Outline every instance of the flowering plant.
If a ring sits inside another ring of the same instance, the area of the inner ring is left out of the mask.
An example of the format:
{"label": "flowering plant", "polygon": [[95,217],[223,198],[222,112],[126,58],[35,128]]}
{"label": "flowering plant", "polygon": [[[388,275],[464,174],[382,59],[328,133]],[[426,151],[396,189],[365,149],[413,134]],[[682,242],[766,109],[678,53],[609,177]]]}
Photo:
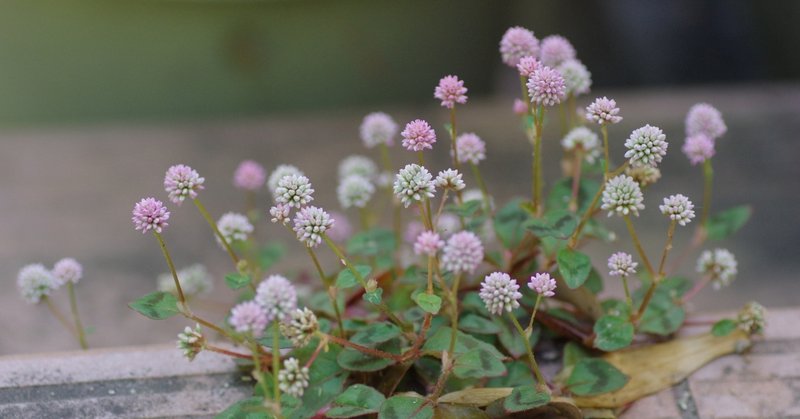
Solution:
{"label": "flowering plant", "polygon": [[[712,159],[716,145],[727,129],[719,111],[705,103],[691,108],[686,119],[686,140],[682,149],[692,165],[702,164],[705,190],[698,218],[691,198],[678,193],[665,197],[657,209],[664,215],[665,243],[658,259],[645,253],[633,221],[645,210],[645,191],[662,176],[658,167],[670,149],[666,132],[647,123],[626,138],[624,159],[609,155],[610,131],[624,116],[615,100],[601,96],[579,111],[577,101],[591,89],[591,75],[567,39],[554,35],[539,41],[529,29],[517,27],[509,29],[500,41],[501,60],[519,74],[522,98],[513,104],[533,153],[529,196],[497,206],[479,166],[490,157],[485,143],[476,133],[456,131],[470,122],[457,120],[457,109],[468,104],[466,82],[453,75],[444,76],[433,92],[450,119],[442,130],[449,139],[450,166],[432,171],[425,155],[441,145],[434,125],[420,118],[409,122],[402,129],[387,113],[367,114],[359,130],[365,148],[378,150],[382,168],[367,156],[348,156],[338,167],[340,207],[357,213],[362,229],[354,234],[346,214],[334,213],[315,200],[313,183],[297,166],[279,165],[269,175],[257,161],[244,161],[234,172],[234,186],[244,191],[248,208],[245,214],[229,212],[216,221],[199,201],[205,178],[186,164],[168,168],[163,184],[169,200],[176,205],[192,201],[215,234],[217,243],[230,256],[234,270],[224,278],[226,285],[242,294],[222,325],[208,320],[190,308],[193,296],[211,289],[210,277],[201,265],[177,271],[164,240],[171,214],[163,202],[150,196],[135,204],[132,219],[135,229],[156,237],[171,273],[159,278],[159,290],[132,302],[129,307],[154,320],[181,315],[191,322],[178,336],[178,347],[190,361],[205,350],[238,359],[255,380],[254,396],[233,405],[219,417],[351,417],[378,413],[379,418],[482,417],[528,417],[555,412],[566,417],[582,417],[581,409],[608,409],[611,414],[639,398],[679,381],[713,357],[743,349],[764,326],[764,308],[749,303],[736,319],[720,319],[706,335],[671,340],[686,320],[686,304],[709,283],[718,288],[729,285],[736,274],[736,257],[725,249],[704,250],[698,258],[695,280],[672,273],[706,242],[723,240],[748,220],[749,207],[738,207],[711,215]],[[283,226],[308,256],[319,279],[318,293],[303,293],[296,287],[298,279],[272,272],[282,252],[273,244],[256,243],[253,232],[266,213],[271,222]],[[34,264],[20,271],[19,284],[25,298],[37,303],[56,287],[58,277],[80,277],[80,266],[52,271]],[[546,118],[556,106],[561,124],[563,155],[544,158],[541,145]],[[561,372],[542,371],[537,360],[547,346],[563,353]],[[561,157],[565,178],[553,183],[545,197],[542,167]],[[623,218],[631,245],[608,230],[599,214]],[[591,240],[607,243],[609,258],[595,262],[581,249]],[[695,226],[695,232],[684,251],[669,263],[677,233]],[[601,294],[605,280],[620,281],[625,294],[617,298]],[[255,196],[265,185],[273,201],[270,208],[259,208]],[[395,172],[391,150],[400,134],[402,168]],[[317,255],[331,252],[342,265],[325,266]],[[645,363],[656,356],[665,361],[656,367]]]}

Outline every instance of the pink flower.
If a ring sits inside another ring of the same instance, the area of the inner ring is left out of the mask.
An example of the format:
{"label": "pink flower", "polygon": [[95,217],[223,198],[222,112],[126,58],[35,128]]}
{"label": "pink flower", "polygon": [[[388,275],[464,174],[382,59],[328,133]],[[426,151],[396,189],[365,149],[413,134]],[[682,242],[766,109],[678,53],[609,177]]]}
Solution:
{"label": "pink flower", "polygon": [[522,294],[518,291],[520,287],[515,279],[511,278],[508,274],[501,272],[495,272],[486,276],[482,282],[479,296],[485,304],[488,311],[495,315],[502,315],[503,311],[510,312],[520,306],[518,300],[522,298]]}
{"label": "pink flower", "polygon": [[368,148],[372,148],[383,143],[387,146],[392,146],[394,141],[394,136],[396,135],[398,127],[396,123],[388,114],[380,112],[376,112],[366,115],[360,127],[360,135],[364,145]]}
{"label": "pink flower", "polygon": [[682,148],[683,153],[688,157],[692,165],[696,165],[702,163],[706,160],[711,158],[715,153],[715,141],[704,134],[696,134],[686,138],[685,142]]}
{"label": "pink flower", "polygon": [[67,282],[71,282],[77,284],[82,277],[83,269],[81,264],[72,258],[65,258],[58,261],[53,267],[52,274],[59,284],[60,285],[66,284]]}
{"label": "pink flower", "polygon": [[556,280],[550,277],[549,273],[535,273],[530,279],[528,286],[529,288],[544,297],[551,297],[555,295],[554,291],[556,288]]}
{"label": "pink flower", "polygon": [[408,151],[421,151],[425,149],[432,149],[432,145],[437,142],[435,132],[431,126],[424,120],[417,119],[408,123],[405,128],[401,133],[403,139],[402,144]]}
{"label": "pink flower", "polygon": [[414,252],[418,255],[435,256],[436,254],[445,244],[438,234],[432,231],[423,231],[416,239],[414,246]]}
{"label": "pink flower", "polygon": [[132,220],[136,230],[140,230],[144,233],[153,230],[158,233],[168,226],[167,220],[169,219],[170,213],[161,201],[151,197],[146,198],[135,204],[132,214]]}
{"label": "pink flower", "polygon": [[500,43],[500,51],[503,62],[510,67],[514,67],[519,63],[520,59],[526,56],[537,56],[539,52],[539,41],[535,37],[532,31],[521,27],[512,27],[507,30],[503,36]]}
{"label": "pink flower", "polygon": [[575,50],[571,43],[565,38],[559,35],[552,35],[543,39],[541,43],[540,58],[543,65],[554,67],[569,59],[573,59],[577,56]]}
{"label": "pink flower", "polygon": [[250,160],[246,160],[241,162],[235,172],[233,184],[237,188],[252,191],[256,191],[264,185],[266,180],[266,173],[264,167],[255,161]]}
{"label": "pink flower", "polygon": [[513,112],[517,115],[522,116],[527,114],[528,112],[528,105],[522,100],[518,98],[514,100],[513,107]]}
{"label": "pink flower", "polygon": [[537,105],[552,106],[560,103],[565,96],[565,82],[563,77],[558,71],[546,66],[542,66],[531,75],[527,83],[529,93],[532,103],[536,103]]}
{"label": "pink flower", "polygon": [[250,332],[256,338],[260,337],[263,333],[269,321],[267,312],[264,307],[254,301],[247,301],[239,304],[232,309],[231,314],[228,321],[234,328],[237,332],[242,333]]}
{"label": "pink flower", "polygon": [[450,271],[456,274],[463,273],[468,273],[472,274],[482,261],[484,256],[484,248],[479,238],[474,233],[467,231],[463,231],[454,234],[449,238],[444,247],[441,262],[443,269]]}
{"label": "pink flower", "polygon": [[477,135],[473,133],[463,133],[456,138],[456,147],[459,162],[477,164],[486,158],[485,154],[486,150],[485,142]]}
{"label": "pink flower", "polygon": [[438,85],[435,89],[434,96],[437,99],[441,100],[441,106],[451,109],[457,104],[464,104],[467,102],[467,98],[466,94],[468,89],[464,87],[464,82],[453,75],[449,75],[444,77],[440,80]]}
{"label": "pink flower", "polygon": [[698,134],[703,134],[713,140],[725,134],[727,130],[727,127],[719,110],[718,110],[711,105],[706,103],[698,103],[693,106],[688,113],[686,119],[686,132],[687,136],[692,136]]}
{"label": "pink flower", "polygon": [[634,262],[630,254],[623,252],[616,252],[609,257],[607,265],[610,270],[609,273],[612,276],[619,276],[626,277],[635,274],[638,263]]}
{"label": "pink flower", "polygon": [[521,58],[517,66],[516,66],[521,76],[527,78],[531,76],[540,66],[540,62],[536,58],[532,56],[528,56]]}
{"label": "pink flower", "polygon": [[317,247],[322,241],[322,235],[333,226],[334,222],[330,215],[321,208],[313,206],[302,207],[295,216],[294,221],[294,230],[298,239],[309,247]]}
{"label": "pink flower", "polygon": [[192,199],[196,198],[198,191],[203,189],[204,178],[199,176],[198,172],[188,166],[182,164],[178,164],[170,167],[166,172],[163,184],[165,189],[169,196],[169,199],[174,203],[179,205],[188,197]]}
{"label": "pink flower", "polygon": [[614,99],[608,99],[606,96],[601,98],[598,98],[586,108],[586,118],[599,124],[617,123],[621,121],[622,117],[618,115],[620,109],[617,107]]}

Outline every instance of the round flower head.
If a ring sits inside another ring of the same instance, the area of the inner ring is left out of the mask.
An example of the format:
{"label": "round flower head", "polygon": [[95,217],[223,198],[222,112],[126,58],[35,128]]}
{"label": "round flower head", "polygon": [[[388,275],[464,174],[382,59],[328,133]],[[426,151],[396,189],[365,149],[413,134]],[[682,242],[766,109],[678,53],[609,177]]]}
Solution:
{"label": "round flower head", "polygon": [[245,160],[240,163],[234,174],[233,184],[237,188],[249,191],[256,191],[264,185],[266,180],[266,172],[263,166],[252,160]]}
{"label": "round flower head", "polygon": [[365,177],[358,175],[352,175],[343,179],[339,184],[337,188],[337,194],[340,204],[344,208],[356,207],[359,208],[364,208],[371,198],[375,191],[374,185]]}
{"label": "round flower head", "polygon": [[403,147],[410,151],[421,151],[425,149],[432,149],[434,143],[436,143],[436,137],[435,132],[431,126],[424,120],[417,119],[408,123],[405,128],[400,134],[403,138],[402,143]]}
{"label": "round flower head", "polygon": [[279,388],[281,392],[297,398],[301,398],[306,388],[308,387],[310,378],[308,367],[301,367],[299,361],[295,358],[287,358],[283,363],[283,367],[278,373]]}
{"label": "round flower head", "polygon": [[518,299],[522,298],[522,294],[518,291],[520,287],[515,279],[512,279],[508,274],[501,272],[495,272],[486,276],[481,284],[481,289],[479,295],[485,304],[488,311],[493,314],[498,315],[502,315],[503,311],[510,312],[514,309],[519,307]]}
{"label": "round flower head", "polygon": [[696,165],[702,163],[706,160],[711,158],[715,153],[715,142],[709,137],[704,134],[698,134],[687,137],[681,151],[689,158],[692,165]]}
{"label": "round flower head", "polygon": [[478,236],[469,231],[462,231],[452,235],[447,241],[443,249],[443,254],[441,258],[441,264],[442,268],[455,274],[466,273],[472,274],[482,261],[484,256],[484,248]]}
{"label": "round flower head", "polygon": [[319,328],[318,320],[315,314],[305,306],[303,309],[296,309],[291,312],[289,318],[285,321],[280,323],[280,332],[291,341],[294,347],[299,348],[306,346],[310,341]]}
{"label": "round flower head", "polygon": [[435,186],[430,173],[423,167],[416,164],[408,164],[396,174],[393,190],[395,194],[401,201],[406,208],[414,201],[421,201],[425,198],[431,198],[434,196]]}
{"label": "round flower head", "polygon": [[719,289],[730,284],[737,274],[737,262],[733,254],[726,249],[714,249],[713,251],[707,250],[702,253],[697,262],[697,272],[707,275],[711,278],[713,287]]}
{"label": "round flower head", "polygon": [[323,209],[312,206],[302,208],[295,216],[294,221],[294,230],[299,240],[309,247],[316,247],[322,242],[322,234],[333,226],[334,222],[330,217]]}
{"label": "round flower head", "polygon": [[352,155],[342,160],[338,167],[338,173],[339,179],[344,179],[350,176],[357,175],[365,178],[369,180],[372,180],[376,178],[378,173],[378,169],[375,163],[370,158],[359,155]]}
{"label": "round flower head", "polygon": [[160,234],[168,225],[167,220],[169,219],[170,213],[163,204],[162,202],[153,198],[143,198],[140,202],[136,203],[132,212],[132,220],[136,230],[140,230],[144,233],[152,230]]}
{"label": "round flower head", "polygon": [[503,63],[511,67],[515,67],[523,57],[530,56],[537,56],[539,53],[539,42],[532,31],[521,27],[511,27],[506,31],[501,40],[500,45],[500,51]]}
{"label": "round flower head", "polygon": [[609,269],[609,274],[612,276],[619,276],[626,277],[635,274],[638,263],[634,262],[630,254],[623,252],[618,252],[613,254],[609,257],[607,265]]}
{"label": "round flower head", "polygon": [[164,187],[169,196],[169,199],[174,203],[179,205],[188,197],[192,199],[196,198],[198,190],[204,189],[204,178],[199,176],[198,172],[186,165],[180,164],[169,167],[167,171],[164,180]]}
{"label": "round flower head", "polygon": [[278,165],[275,169],[270,175],[267,181],[267,186],[269,190],[273,195],[273,199],[277,199],[276,190],[281,179],[287,176],[297,175],[298,176],[304,176],[303,172],[296,167],[292,165]]}
{"label": "round flower head", "polygon": [[441,106],[451,109],[457,104],[464,104],[467,102],[467,98],[466,94],[468,89],[464,87],[464,82],[453,75],[448,75],[441,79],[435,89],[434,96],[437,99],[441,100]]}
{"label": "round flower head", "polygon": [[[177,271],[177,275],[180,280],[182,290],[185,296],[193,296],[208,292],[213,289],[213,282],[211,276],[205,267],[200,264],[195,264]],[[165,273],[158,276],[157,283],[159,291],[171,293],[177,295],[177,290],[171,273]]]}
{"label": "round flower head", "polygon": [[660,179],[661,175],[660,169],[650,166],[632,167],[628,166],[625,170],[625,174],[632,177],[642,188],[655,183]]}
{"label": "round flower head", "polygon": [[484,141],[477,135],[470,132],[460,134],[456,139],[456,146],[459,163],[468,163],[477,164],[486,158],[486,146]]}
{"label": "round flower head", "polygon": [[289,175],[283,177],[278,183],[275,193],[276,197],[275,199],[276,203],[289,205],[291,207],[299,208],[305,206],[314,199],[313,196],[314,191],[308,178],[301,175]]}
{"label": "round flower head", "polygon": [[31,264],[22,268],[19,272],[17,278],[17,286],[23,298],[28,302],[34,304],[40,302],[42,298],[47,296],[59,285],[58,281],[54,278],[53,274],[41,264]]}
{"label": "round flower head", "polygon": [[527,86],[530,97],[532,103],[545,106],[552,106],[560,103],[565,96],[566,90],[564,78],[559,72],[547,66],[541,66],[528,78]]}
{"label": "round flower head", "polygon": [[271,217],[271,222],[276,223],[287,224],[290,220],[291,205],[283,204],[277,204],[269,208],[269,213]]}
{"label": "round flower head", "polygon": [[526,115],[528,111],[528,106],[524,100],[518,98],[514,100],[512,108],[514,113],[515,114],[521,116]]}
{"label": "round flower head", "polygon": [[381,112],[377,112],[366,115],[360,127],[360,134],[364,145],[368,148],[372,148],[383,143],[388,146],[392,146],[398,130],[398,124],[388,115]]}
{"label": "round flower head", "polygon": [[676,194],[663,199],[663,204],[659,208],[663,215],[667,215],[670,219],[675,221],[683,227],[695,217],[694,207],[691,201],[685,196],[681,194]]}
{"label": "round flower head", "polygon": [[519,62],[516,67],[520,75],[526,78],[530,77],[541,65],[541,64],[535,57],[531,56],[527,56],[522,58],[521,58]]}
{"label": "round flower head", "polygon": [[189,361],[193,361],[196,356],[205,348],[206,341],[201,332],[200,325],[197,323],[194,329],[188,326],[186,326],[183,332],[178,334],[177,348],[181,350],[183,354]]}
{"label": "round flower head", "polygon": [[555,279],[551,278],[550,273],[535,273],[530,279],[528,286],[529,288],[544,297],[551,297],[555,295],[556,283]]}
{"label": "round flower head", "polygon": [[617,107],[614,99],[608,99],[606,96],[601,98],[598,98],[586,108],[586,116],[588,120],[601,124],[618,123],[622,120],[622,116],[618,116],[620,109]]}
{"label": "round flower head", "polygon": [[576,55],[576,51],[570,42],[562,36],[558,35],[551,35],[544,38],[541,43],[540,58],[543,65],[555,67],[564,62],[571,59],[575,59]]}
{"label": "round flower head", "polygon": [[556,68],[563,77],[565,81],[566,94],[576,96],[588,93],[592,83],[591,74],[583,63],[576,59],[568,59],[559,64]]}
{"label": "round flower head", "polygon": [[665,135],[660,128],[648,124],[633,131],[625,143],[625,147],[629,149],[625,154],[625,158],[629,158],[631,166],[650,166],[654,167],[661,162],[667,151],[668,145]]}
{"label": "round flower head", "polygon": [[465,184],[462,178],[462,174],[454,169],[446,169],[448,170],[440,171],[439,173],[434,181],[435,186],[439,188],[457,191],[461,190],[465,188]]}
{"label": "round flower head", "polygon": [[434,256],[445,244],[438,234],[432,231],[424,231],[418,235],[414,244],[414,251],[416,255]]}
{"label": "round flower head", "polygon": [[[227,242],[230,243],[241,241],[246,241],[248,237],[254,230],[253,226],[245,215],[231,212],[223,214],[217,222],[218,229]],[[217,243],[222,246],[222,243],[217,236]]]}
{"label": "round flower head", "polygon": [[288,318],[292,312],[297,308],[297,296],[295,288],[288,279],[280,275],[271,275],[263,280],[258,286],[256,292],[255,301],[263,307],[267,315],[267,321],[270,322],[274,320],[282,321]]}
{"label": "round flower head", "polygon": [[254,301],[248,301],[239,304],[232,309],[228,321],[238,333],[250,333],[256,338],[261,337],[270,320],[267,316],[266,310],[259,304]]}
{"label": "round flower head", "polygon": [[333,223],[331,227],[326,232],[329,238],[335,242],[339,242],[340,243],[345,241],[351,237],[353,233],[353,227],[346,215],[338,212],[331,212],[330,216]]}
{"label": "round flower head", "polygon": [[630,177],[626,175],[619,175],[609,180],[602,194],[602,209],[608,211],[609,217],[616,213],[619,215],[624,216],[631,214],[638,216],[638,211],[644,209],[642,192],[638,184]]}
{"label": "round flower head", "polygon": [[[462,194],[462,202],[477,201],[483,201],[483,192],[477,188],[465,190]],[[492,210],[495,208],[495,204],[493,196],[489,196],[489,205]]]}
{"label": "round flower head", "polygon": [[600,147],[600,141],[598,135],[589,129],[581,126],[572,129],[561,141],[562,147],[567,151],[573,151],[579,147],[584,154],[584,158],[591,164],[599,157],[601,152]]}
{"label": "round flower head", "polygon": [[56,263],[52,271],[52,274],[59,286],[71,282],[76,285],[82,277],[83,271],[82,265],[73,258],[63,258]]}
{"label": "round flower head", "polygon": [[737,326],[742,330],[750,334],[760,334],[764,332],[766,325],[766,310],[763,306],[756,302],[748,302],[737,315]]}
{"label": "round flower head", "polygon": [[377,176],[375,181],[376,185],[380,188],[387,188],[392,186],[393,178],[393,174],[387,171],[383,171]]}
{"label": "round flower head", "polygon": [[443,213],[437,218],[436,223],[437,231],[441,233],[444,238],[460,230],[461,228],[461,222],[459,217],[454,214],[448,213]]}
{"label": "round flower head", "polygon": [[702,134],[713,140],[725,134],[727,130],[727,127],[720,112],[712,106],[706,103],[697,103],[689,111],[686,117],[686,135],[690,137],[695,135]]}

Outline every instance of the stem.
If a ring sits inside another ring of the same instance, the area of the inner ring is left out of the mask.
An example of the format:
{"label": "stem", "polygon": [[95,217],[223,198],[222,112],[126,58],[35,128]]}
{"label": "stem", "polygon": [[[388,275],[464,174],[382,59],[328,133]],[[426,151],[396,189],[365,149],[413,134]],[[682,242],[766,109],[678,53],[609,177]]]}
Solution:
{"label": "stem", "polygon": [[200,212],[207,222],[211,227],[221,242],[231,258],[234,264],[234,265],[238,265],[239,259],[224,236],[220,231],[216,223],[203,205],[196,197],[193,201]]}
{"label": "stem", "polygon": [[449,191],[448,189],[445,189],[435,216],[433,220],[434,225],[438,225],[438,221],[440,217],[447,200]]}
{"label": "stem", "polygon": [[537,215],[541,215],[542,210],[541,205],[542,183],[542,173],[541,152],[542,130],[542,122],[544,115],[544,107],[540,106],[537,111],[538,117],[535,117],[535,126],[534,149],[533,155],[534,161],[534,191],[533,204]]}
{"label": "stem", "polygon": [[626,275],[622,275],[622,280],[626,298],[626,302],[629,310],[629,314],[633,312],[633,304]]}
{"label": "stem", "polygon": [[458,157],[458,151],[456,145],[457,132],[456,127],[456,116],[455,105],[450,110],[450,118],[451,130],[450,134],[451,138],[451,148],[453,164],[454,168],[460,172],[461,172],[460,163]]}
{"label": "stem", "polygon": [[333,307],[340,335],[343,336],[345,332],[341,315],[334,292],[332,292],[333,286],[332,281],[329,281],[323,270],[319,261],[315,253],[311,247],[306,246],[307,251],[313,262],[320,278],[327,289],[327,293],[330,301]]}
{"label": "stem", "polygon": [[508,312],[508,316],[511,318],[512,322],[517,330],[519,332],[525,346],[529,362],[533,371],[538,384],[541,389],[547,388],[546,382],[543,376],[535,359],[531,345],[529,339],[526,335],[519,322],[514,315],[510,312]]}
{"label": "stem", "polygon": [[490,198],[487,187],[484,181],[480,171],[477,165],[473,163],[470,163],[471,168],[474,176],[477,182],[482,193],[486,213],[489,214],[491,213],[491,203]]}
{"label": "stem", "polygon": [[278,375],[280,367],[280,336],[279,323],[276,319],[273,324],[273,337],[272,360],[272,367],[274,399],[278,409],[280,410],[281,398]]}
{"label": "stem", "polygon": [[593,214],[594,210],[598,203],[605,187],[605,181],[598,189],[589,206],[586,211],[583,215],[576,229],[573,233],[570,239],[569,246],[570,249],[574,249],[576,247],[579,235],[586,224]]}
{"label": "stem", "polygon": [[574,166],[572,188],[572,192],[571,199],[569,205],[569,209],[572,211],[577,211],[578,207],[578,197],[583,157],[581,148],[579,146],[575,151],[574,162]]}
{"label": "stem", "polygon": [[313,363],[316,359],[321,351],[327,344],[327,339],[323,338],[321,338],[317,347],[308,360],[304,366],[309,369]]}
{"label": "stem", "polygon": [[453,356],[453,354],[457,337],[458,323],[458,290],[461,278],[461,274],[456,274],[454,281],[452,290],[450,294],[451,312],[451,338],[448,349],[448,355]]}
{"label": "stem", "polygon": [[704,182],[704,186],[703,205],[700,222],[700,225],[705,229],[707,222],[710,212],[712,195],[713,173],[711,159],[706,159],[703,164]]}
{"label": "stem", "polygon": [[565,107],[566,106],[564,102],[563,101],[559,103],[559,116],[561,128],[561,133],[562,137],[567,134],[568,127],[567,129],[568,124],[567,119]]}
{"label": "stem", "polygon": [[609,177],[609,167],[610,163],[609,158],[608,133],[606,124],[601,124],[601,131],[603,139],[604,153],[604,180],[608,181]]}
{"label": "stem", "polygon": [[42,299],[46,304],[48,308],[51,312],[67,331],[74,336],[77,337],[76,331],[72,325],[56,306],[48,296],[43,296]]}
{"label": "stem", "polygon": [[420,166],[425,166],[424,155],[422,151],[418,151],[418,161]]}
{"label": "stem", "polygon": [[[390,203],[393,208],[393,226],[395,237],[402,237],[402,224],[400,207],[393,193],[391,185],[387,189]],[[391,174],[394,172],[392,163],[388,147],[385,143],[381,143],[379,147],[383,166],[385,171]]]}
{"label": "stem", "polygon": [[433,265],[434,257],[432,256],[428,256],[427,275],[427,294],[431,295],[434,293],[433,286]]}
{"label": "stem", "polygon": [[532,329],[534,322],[535,317],[542,298],[542,294],[538,294],[534,306],[530,320],[528,326],[526,330],[532,333]]}
{"label": "stem", "polygon": [[637,235],[629,216],[623,216],[628,230],[634,243],[635,247],[647,270],[650,275],[651,279],[656,280],[656,273],[652,265],[646,255]]}
{"label": "stem", "polygon": [[672,248],[672,241],[674,236],[674,232],[676,227],[676,222],[674,219],[670,224],[667,234],[667,241],[664,248],[662,252],[662,256],[659,264],[658,275],[659,277],[663,277],[665,275],[664,270],[666,262],[667,257]]}
{"label": "stem", "polygon": [[567,101],[568,103],[567,108],[568,106],[569,125],[570,129],[575,127],[577,122],[576,107],[575,105],[576,99],[575,95],[571,93],[568,97]]}
{"label": "stem", "polygon": [[170,255],[167,249],[166,244],[163,239],[160,233],[153,230],[154,235],[158,241],[165,259],[169,267],[171,273],[174,280],[179,300],[184,305],[186,300],[180,284],[180,283],[174,264]]}
{"label": "stem", "polygon": [[703,289],[711,282],[711,276],[705,276],[694,285],[692,289],[685,294],[682,299],[682,303],[684,304],[690,300]]}
{"label": "stem", "polygon": [[250,355],[249,355],[229,350],[209,344],[205,344],[205,349],[209,351],[218,353],[226,355],[231,357],[243,359],[249,359],[254,358]]}
{"label": "stem", "polygon": [[358,209],[359,213],[359,218],[361,226],[361,228],[365,231],[369,229],[370,225],[369,218],[370,220],[369,212],[367,208],[366,207],[362,207]]}
{"label": "stem", "polygon": [[341,338],[331,335],[323,335],[332,342],[345,347],[349,347],[363,353],[377,358],[388,359],[398,362],[402,362],[401,356],[376,349],[363,346]]}
{"label": "stem", "polygon": [[663,250],[658,272],[654,275],[651,273],[652,280],[650,285],[639,309],[633,319],[635,321],[641,318],[649,303],[652,298],[659,283],[663,277],[664,273],[663,271],[667,256],[672,247],[672,241],[676,224],[676,221],[673,220],[670,224],[667,235],[667,240]]}
{"label": "stem", "polygon": [[88,346],[85,335],[85,332],[80,319],[77,308],[77,303],[74,288],[73,282],[69,281],[67,284],[71,310],[77,332],[79,343],[82,349],[84,350],[88,349]]}

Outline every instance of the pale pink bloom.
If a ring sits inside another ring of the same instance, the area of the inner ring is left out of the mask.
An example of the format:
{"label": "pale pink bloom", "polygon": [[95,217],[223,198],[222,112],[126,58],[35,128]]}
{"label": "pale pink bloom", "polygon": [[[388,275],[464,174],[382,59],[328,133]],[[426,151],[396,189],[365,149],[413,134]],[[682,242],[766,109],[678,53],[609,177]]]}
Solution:
{"label": "pale pink bloom", "polygon": [[364,145],[368,148],[372,148],[379,145],[383,144],[387,146],[392,146],[398,130],[398,125],[388,114],[381,112],[376,112],[366,115],[360,127],[360,135]]}
{"label": "pale pink bloom", "polygon": [[484,248],[479,238],[473,233],[469,231],[462,231],[452,235],[445,244],[441,261],[442,268],[455,274],[464,273],[472,274],[483,260],[484,254]]}
{"label": "pale pink bloom", "polygon": [[250,191],[256,191],[264,185],[266,181],[266,172],[263,166],[252,160],[245,160],[240,163],[235,172],[233,184],[237,188]]}
{"label": "pale pink bloom", "polygon": [[544,38],[541,43],[540,58],[543,65],[554,67],[557,66],[563,62],[576,57],[576,53],[574,48],[568,40],[562,36],[558,35],[552,35]]}
{"label": "pale pink bloom", "polygon": [[517,115],[522,116],[527,114],[528,112],[528,105],[521,99],[516,99],[514,100],[513,107],[513,112]]}
{"label": "pale pink bloom", "polygon": [[500,43],[500,51],[503,63],[513,68],[519,63],[520,59],[526,56],[537,56],[539,53],[539,42],[532,31],[521,27],[512,27],[507,30],[503,36]]}
{"label": "pale pink bloom", "polygon": [[464,104],[467,102],[467,98],[466,94],[468,90],[464,85],[463,81],[458,79],[458,77],[453,75],[449,75],[444,77],[440,80],[438,85],[435,89],[434,96],[437,99],[441,100],[441,106],[451,109],[457,104]]}
{"label": "pale pink bloom", "polygon": [[617,123],[621,121],[622,117],[618,115],[621,110],[617,107],[614,99],[608,99],[606,96],[601,98],[598,98],[586,108],[586,118],[599,124]]}
{"label": "pale pink bloom", "polygon": [[228,321],[238,333],[250,333],[255,337],[261,337],[269,322],[266,310],[259,304],[254,301],[247,301],[239,304],[232,309]]}
{"label": "pale pink bloom", "polygon": [[204,178],[199,176],[198,172],[188,166],[182,164],[178,164],[170,167],[166,172],[163,184],[165,189],[169,196],[169,199],[174,203],[179,205],[188,197],[192,199],[197,198],[197,191],[204,189]]}
{"label": "pale pink bloom", "polygon": [[82,278],[83,270],[82,265],[73,258],[63,258],[56,263],[52,271],[53,276],[59,283],[61,285],[71,282],[75,284]]}
{"label": "pale pink bloom", "polygon": [[160,233],[168,226],[167,220],[169,219],[170,213],[160,200],[150,197],[143,199],[136,204],[132,212],[132,220],[136,230],[141,230],[143,234],[151,230]]}
{"label": "pale pink bloom", "polygon": [[444,246],[444,242],[437,233],[430,231],[423,231],[417,238],[414,247],[415,254],[420,255],[433,256]]}
{"label": "pale pink bloom", "polygon": [[686,135],[690,136],[702,134],[713,140],[725,134],[728,129],[719,110],[707,103],[698,103],[693,106],[688,113],[686,119]]}
{"label": "pale pink bloom", "polygon": [[403,147],[410,151],[421,151],[427,149],[432,149],[433,144],[436,143],[437,138],[434,129],[424,120],[417,119],[408,123],[405,128],[400,134],[403,138],[402,143]]}
{"label": "pale pink bloom", "polygon": [[271,275],[263,280],[257,287],[256,295],[254,300],[263,307],[266,313],[267,322],[271,322],[275,320],[282,321],[286,320],[297,307],[297,294],[295,288],[288,279],[280,275]]}
{"label": "pale pink bloom", "polygon": [[520,75],[526,78],[530,77],[540,66],[541,64],[535,57],[531,56],[527,56],[522,58],[516,66],[518,70]]}
{"label": "pale pink bloom", "polygon": [[566,90],[564,78],[558,71],[546,66],[542,66],[529,77],[527,84],[531,102],[538,105],[551,106],[558,104],[565,98]]}
{"label": "pale pink bloom", "polygon": [[325,232],[331,240],[341,243],[349,239],[352,235],[354,229],[347,216],[342,213],[333,211],[329,213],[333,222],[332,226]]}
{"label": "pale pink bloom", "polygon": [[683,153],[688,157],[692,165],[696,165],[704,162],[714,156],[715,152],[715,141],[704,134],[696,134],[686,138],[685,142],[682,148]]}
{"label": "pale pink bloom", "polygon": [[554,291],[556,288],[556,281],[547,273],[535,273],[530,279],[528,286],[529,288],[544,297],[551,297],[555,295]]}
{"label": "pale pink bloom", "polygon": [[294,230],[298,239],[309,247],[316,247],[322,242],[322,236],[327,230],[331,228],[334,223],[329,214],[322,209],[314,206],[308,206],[300,209],[294,219]]}
{"label": "pale pink bloom", "polygon": [[616,252],[610,256],[607,262],[607,265],[610,270],[609,273],[612,276],[621,276],[626,277],[635,274],[638,263],[634,262],[630,254],[623,252]]}
{"label": "pale pink bloom", "polygon": [[486,158],[486,146],[484,141],[479,136],[474,133],[467,132],[460,135],[456,138],[456,148],[459,162],[477,164]]}
{"label": "pale pink bloom", "polygon": [[672,220],[683,226],[689,223],[695,216],[694,207],[691,201],[685,196],[681,194],[677,194],[664,198],[663,203],[659,208],[663,215],[667,215]]}

